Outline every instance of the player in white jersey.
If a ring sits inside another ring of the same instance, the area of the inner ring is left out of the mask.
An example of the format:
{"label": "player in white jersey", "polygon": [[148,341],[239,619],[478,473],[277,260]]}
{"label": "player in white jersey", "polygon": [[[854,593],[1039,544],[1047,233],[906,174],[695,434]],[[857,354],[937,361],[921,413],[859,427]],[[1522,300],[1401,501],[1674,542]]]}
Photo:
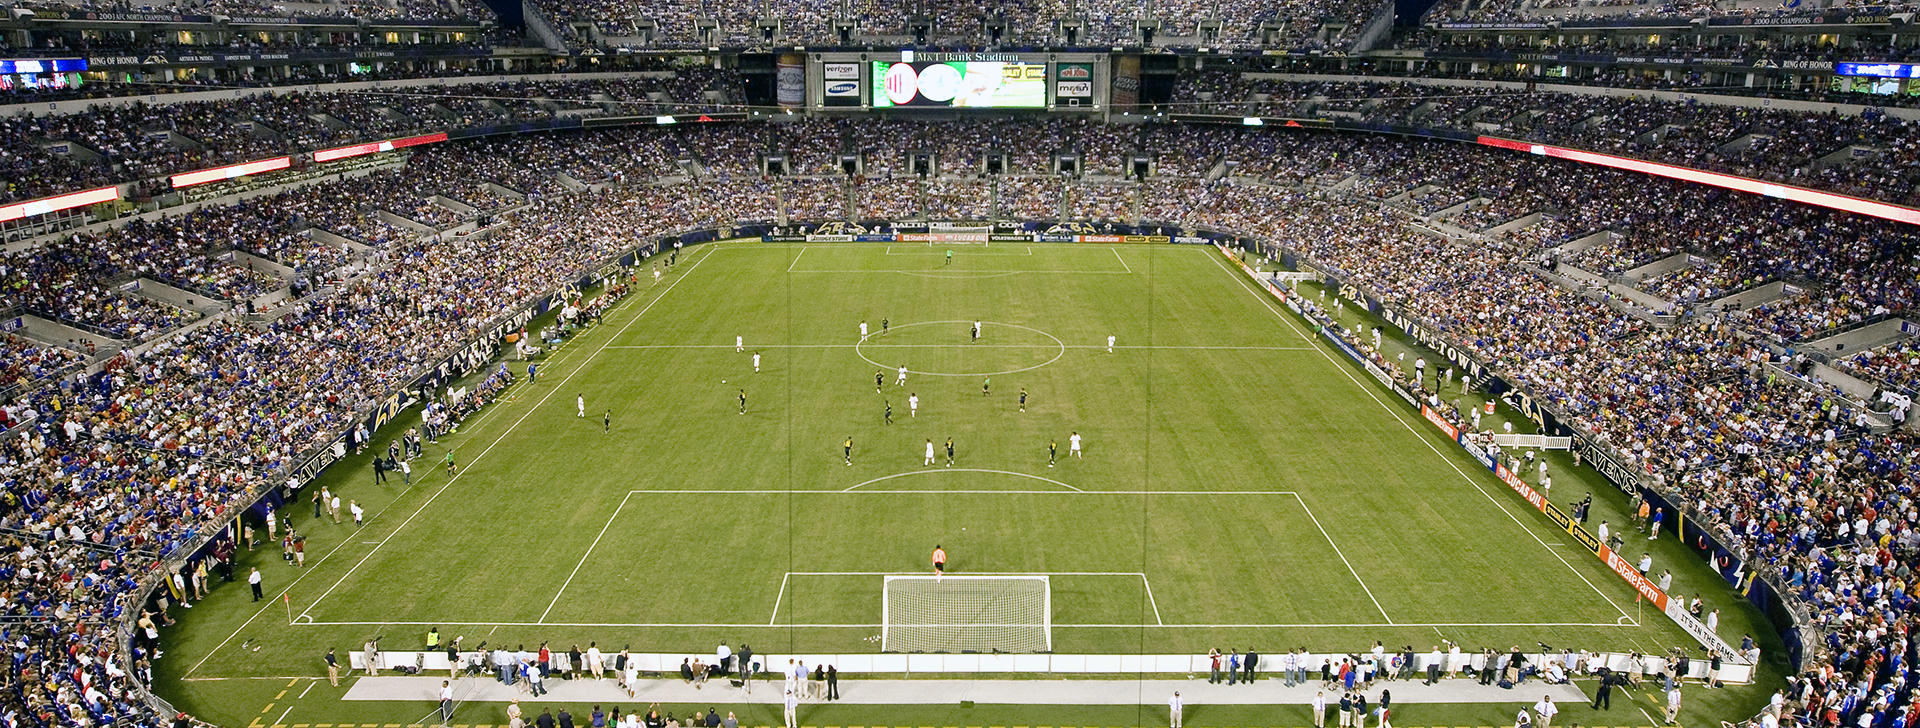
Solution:
{"label": "player in white jersey", "polygon": [[1115,344],[1116,338],[1113,334],[1107,337],[1107,353],[1113,353],[1113,349]]}
{"label": "player in white jersey", "polygon": [[861,340],[868,338],[868,326],[867,322],[863,321],[860,324],[860,336]]}
{"label": "player in white jersey", "polygon": [[935,446],[929,438],[925,445],[925,453],[923,465],[930,466],[934,464],[935,456]]}
{"label": "player in white jersey", "polygon": [[760,367],[761,355],[757,352],[751,356],[755,373],[760,373]]}
{"label": "player in white jersey", "polygon": [[743,336],[736,335],[736,352],[739,353],[744,351],[744,340]]}
{"label": "player in white jersey", "polygon": [[916,393],[909,395],[908,401],[910,410],[910,417],[917,417],[917,408],[919,400]]}
{"label": "player in white jersey", "polygon": [[896,386],[903,386],[906,380],[908,370],[906,366],[903,365],[898,368],[898,372],[896,380]]}
{"label": "player in white jersey", "polygon": [[577,408],[577,417],[584,418],[584,397],[583,394],[577,396],[576,400]]}
{"label": "player in white jersey", "polygon": [[1082,457],[1081,442],[1081,437],[1076,431],[1071,433],[1069,440],[1070,446],[1070,455],[1074,457]]}

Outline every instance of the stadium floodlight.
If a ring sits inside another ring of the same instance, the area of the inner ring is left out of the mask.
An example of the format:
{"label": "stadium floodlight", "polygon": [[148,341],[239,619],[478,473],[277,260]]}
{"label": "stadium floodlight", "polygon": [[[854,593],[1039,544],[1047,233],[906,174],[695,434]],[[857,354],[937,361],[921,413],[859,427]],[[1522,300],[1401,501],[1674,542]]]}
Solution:
{"label": "stadium floodlight", "polygon": [[881,646],[883,652],[981,652],[1030,653],[1051,651],[1051,607],[1049,579],[1043,575],[886,575],[883,590]]}

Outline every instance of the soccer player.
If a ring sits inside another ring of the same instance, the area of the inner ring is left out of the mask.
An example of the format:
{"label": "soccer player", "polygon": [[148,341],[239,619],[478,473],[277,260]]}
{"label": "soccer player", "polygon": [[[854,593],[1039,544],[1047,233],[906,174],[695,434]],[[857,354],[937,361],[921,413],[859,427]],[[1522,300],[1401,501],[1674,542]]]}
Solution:
{"label": "soccer player", "polygon": [[953,439],[950,437],[945,441],[946,461],[946,467],[952,467],[954,463],[955,448]]}
{"label": "soccer player", "polygon": [[1110,334],[1107,338],[1107,352],[1111,354],[1115,345],[1116,337]]}
{"label": "soccer player", "polygon": [[654,284],[658,284],[662,278],[662,274],[657,263],[653,266],[653,276]]}
{"label": "soccer player", "polygon": [[892,410],[890,402],[889,400],[886,404],[884,414],[884,424],[890,426],[892,423]]}
{"label": "soccer player", "polygon": [[741,389],[738,394],[739,406],[739,414],[744,415],[747,401],[747,399],[743,389]]}
{"label": "soccer player", "polygon": [[953,257],[953,251],[947,248],[945,257],[946,263],[950,265],[951,261]]}
{"label": "soccer player", "polygon": [[761,355],[757,352],[752,355],[752,359],[754,370],[756,374],[760,372]]}
{"label": "soccer player", "polygon": [[898,372],[896,380],[896,386],[903,386],[906,380],[908,370],[906,366],[903,365],[898,368]]}
{"label": "soccer player", "polygon": [[933,568],[936,576],[941,576],[944,572],[944,568],[947,557],[946,553],[940,545],[936,544],[931,556]]}
{"label": "soccer player", "polygon": [[849,436],[843,444],[845,460],[847,466],[851,466],[851,458],[852,438]]}
{"label": "soccer player", "polygon": [[740,353],[744,351],[744,336],[736,335],[736,353]]}
{"label": "soccer player", "polygon": [[971,333],[972,340],[976,341],[980,338],[981,332],[981,323],[977,321],[973,325]]}
{"label": "soccer player", "polygon": [[875,376],[876,393],[880,393],[882,390],[884,379],[883,371],[876,371]]}
{"label": "soccer player", "polygon": [[1049,468],[1055,467],[1057,456],[1057,441],[1050,441],[1048,450],[1049,458]]}
{"label": "soccer player", "polygon": [[987,377],[983,383],[983,396],[986,396],[990,394],[991,377]]}
{"label": "soccer player", "polygon": [[577,409],[577,418],[584,418],[584,394],[579,394],[576,399]]}
{"label": "soccer player", "polygon": [[1069,443],[1070,441],[1070,455],[1074,457],[1082,457],[1081,444],[1081,436],[1075,431],[1070,434]]}
{"label": "soccer player", "polygon": [[[457,468],[454,457],[453,452],[449,451],[445,460],[445,466],[449,476],[457,476]],[[337,495],[336,498],[336,510],[335,521],[337,524]]]}
{"label": "soccer player", "polygon": [[918,403],[917,392],[909,395],[908,401],[910,409],[910,417],[917,417],[917,409]]}
{"label": "soccer player", "polygon": [[890,325],[890,321],[883,317],[882,323],[883,335],[888,333]]}
{"label": "soccer player", "polygon": [[1026,408],[1027,392],[1024,386],[1021,390],[1019,397],[1019,412],[1025,412]]}
{"label": "soccer player", "polygon": [[931,440],[927,439],[925,443],[925,453],[923,466],[930,466],[934,463],[935,455],[935,447]]}
{"label": "soccer player", "polygon": [[349,500],[349,509],[356,527],[360,527],[364,525],[364,509],[358,505],[356,500]]}
{"label": "soccer player", "polygon": [[603,433],[610,433],[611,414],[609,409],[605,414],[603,420]]}
{"label": "soccer player", "polygon": [[867,322],[863,320],[860,324],[860,339],[863,340],[868,338],[868,326]]}

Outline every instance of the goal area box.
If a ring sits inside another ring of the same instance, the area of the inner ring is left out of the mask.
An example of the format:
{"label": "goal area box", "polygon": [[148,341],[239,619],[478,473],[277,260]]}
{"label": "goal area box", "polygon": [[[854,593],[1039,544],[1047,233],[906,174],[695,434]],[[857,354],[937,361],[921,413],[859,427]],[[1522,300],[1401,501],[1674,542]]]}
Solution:
{"label": "goal area box", "polygon": [[961,653],[1034,653],[1051,651],[1051,595],[1047,575],[963,576],[887,575],[882,592],[882,652]]}

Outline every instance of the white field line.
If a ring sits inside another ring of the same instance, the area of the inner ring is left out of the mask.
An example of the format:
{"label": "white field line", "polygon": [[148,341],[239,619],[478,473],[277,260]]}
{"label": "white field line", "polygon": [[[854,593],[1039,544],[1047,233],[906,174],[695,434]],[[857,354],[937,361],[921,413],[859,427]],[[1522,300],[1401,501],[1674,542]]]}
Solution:
{"label": "white field line", "polygon": [[[1392,407],[1378,397],[1371,388],[1352,374],[1348,367],[1332,357],[1323,347],[1319,351],[1332,367],[1347,378],[1391,416],[1398,421],[1464,480],[1498,508],[1546,551],[1557,559],[1624,617],[1629,616],[1618,604],[1562,555],[1551,547],[1530,527],[1513,513],[1504,502],[1490,494],[1473,478]],[[1241,275],[1229,269],[1210,250],[1208,256],[1218,267],[1291,329],[1308,341],[1318,342],[1295,326],[1287,316],[1272,305],[1267,294],[1248,285]]]}
{"label": "white field line", "polygon": [[[1071,624],[1055,622],[1054,629],[1129,629],[1152,628],[1177,629],[1263,629],[1286,628],[1294,629],[1389,628],[1437,628],[1518,627],[1531,628],[1560,627],[1635,628],[1638,624],[1619,624],[1607,622],[1483,622],[1461,623],[1261,623],[1226,624]],[[294,626],[379,626],[383,627],[440,625],[464,627],[564,627],[599,628],[709,628],[764,629],[770,626],[763,623],[594,623],[572,622],[471,622],[439,620],[435,621],[351,621],[298,623]],[[841,623],[804,623],[776,626],[781,628],[792,627],[856,629],[873,629],[883,627],[878,623],[857,624]],[[182,678],[187,681],[231,679],[227,678]],[[287,677],[262,679],[292,679]]]}
{"label": "white field line", "polygon": [[893,273],[924,276],[935,278],[946,278],[963,279],[990,274],[1006,275],[1019,274],[1129,275],[1133,273],[1129,270],[1118,271],[1104,270],[1040,270],[1026,269],[1020,270],[980,269],[950,270],[860,269],[847,270],[841,269],[833,270],[788,270],[791,274],[856,274]]}
{"label": "white field line", "polygon": [[557,604],[572,580],[583,566],[618,516],[621,511],[636,491],[628,491],[595,538],[550,602],[549,606],[544,610],[538,621],[543,622]]}
{"label": "white field line", "polygon": [[786,272],[790,273],[794,272],[794,267],[807,250],[806,246],[803,246],[798,254],[797,253]]}
{"label": "white field line", "polygon": [[[969,251],[967,255],[974,256],[990,255],[995,256],[1033,256],[1032,248],[1029,246],[1024,248],[1024,252],[1014,252],[1010,253]],[[891,250],[892,245],[887,245],[885,255],[904,256],[916,256],[941,255],[940,251],[920,252],[902,252],[896,253]]]}
{"label": "white field line", "polygon": [[[1167,626],[1161,618],[1146,574],[1137,572],[981,572],[968,574],[965,576],[1093,576],[1112,577],[1116,576],[1137,577],[1141,579],[1149,602],[1152,606],[1157,624],[1151,626]],[[787,572],[783,576],[772,614],[767,626],[777,626],[778,613],[789,581],[793,576],[910,576],[914,574],[902,574],[895,572]],[[818,626],[816,625],[792,625],[796,626]]]}
{"label": "white field line", "polygon": [[784,592],[787,586],[789,580],[793,575],[792,571],[783,575],[768,626],[776,626],[779,609],[784,597]]}
{"label": "white field line", "polygon": [[451,478],[406,519],[331,586],[301,612],[301,616],[310,616],[310,612],[333,591],[431,505],[434,501],[457,481],[460,475],[471,471],[472,467],[489,453],[535,412],[539,411],[554,394],[564,389],[565,385],[612,342],[617,340],[650,309],[667,295],[694,270],[712,256],[714,250],[710,247],[705,254],[664,290],[631,318],[619,331],[615,332],[579,366],[574,369],[475,457],[467,462],[467,469]]}
{"label": "white field line", "polygon": [[1392,620],[1354,567],[1318,520],[1311,510],[1300,496],[1296,493],[1295,498],[1313,523],[1349,570],[1363,590],[1389,625],[1394,624]]}
{"label": "white field line", "polygon": [[[1105,349],[1104,345],[1005,344],[889,344],[862,343],[858,344],[761,344],[750,347],[758,349],[808,349],[861,348],[866,349],[889,348],[911,349],[926,348],[947,348],[970,349],[996,348],[1019,349]],[[1116,345],[1113,349],[1134,349],[1254,351],[1317,351],[1313,347],[1162,345]],[[605,347],[611,349],[731,349],[734,345],[688,345],[656,344],[652,345],[617,345]]]}
{"label": "white field line", "polygon": [[1124,260],[1117,251],[1117,248],[1110,248],[1110,250],[1123,265],[1127,273],[1131,274],[1132,272],[1130,267]]}
{"label": "white field line", "polygon": [[1144,589],[1155,617],[1156,622],[1156,626],[1163,627],[1167,626],[1162,618],[1149,581],[1146,574],[1142,573],[1140,575],[1142,580]]}
{"label": "white field line", "polygon": [[849,487],[840,492],[850,492],[869,484],[902,477],[940,473],[953,473],[962,472],[985,473],[1007,475],[1037,480],[1058,485],[1079,493],[1081,489],[1063,482],[1041,476],[1002,470],[967,468],[947,468],[933,468],[905,472],[879,477]]}

